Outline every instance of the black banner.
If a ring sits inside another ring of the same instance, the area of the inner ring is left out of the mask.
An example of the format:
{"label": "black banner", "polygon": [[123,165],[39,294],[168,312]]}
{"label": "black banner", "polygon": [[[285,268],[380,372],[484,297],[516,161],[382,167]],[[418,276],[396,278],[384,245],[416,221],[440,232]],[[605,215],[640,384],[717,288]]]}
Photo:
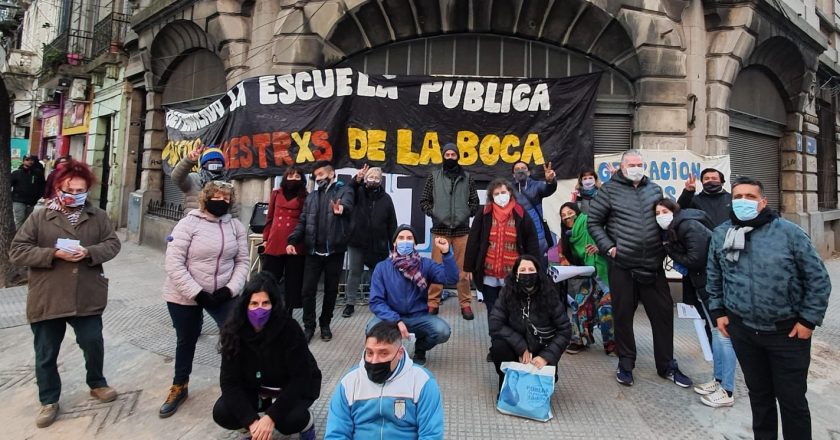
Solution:
{"label": "black banner", "polygon": [[380,166],[387,172],[418,176],[424,176],[442,161],[441,147],[450,142],[457,145],[461,154],[460,163],[481,180],[510,175],[513,162],[522,160],[532,165],[551,163],[559,178],[575,178],[582,168],[591,168],[594,160],[593,152],[592,121],[600,73],[553,79],[527,79],[368,75],[346,68],[339,68],[251,78],[240,82],[223,97],[202,110],[192,113],[169,109],[166,114],[168,141],[163,151],[164,170],[168,173],[190,151],[203,145],[220,146],[226,155],[226,166],[233,178],[280,175],[290,164],[298,164],[308,172],[315,161],[324,159],[332,161],[336,167]]}

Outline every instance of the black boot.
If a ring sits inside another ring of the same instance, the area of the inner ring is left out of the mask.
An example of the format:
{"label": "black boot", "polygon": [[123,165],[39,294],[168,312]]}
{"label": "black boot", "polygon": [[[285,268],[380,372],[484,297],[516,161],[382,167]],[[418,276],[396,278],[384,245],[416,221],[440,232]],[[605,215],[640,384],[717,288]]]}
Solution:
{"label": "black boot", "polygon": [[329,325],[322,325],[321,328],[321,339],[325,341],[329,341],[332,339],[333,335],[330,329]]}
{"label": "black boot", "polygon": [[174,414],[182,402],[188,398],[188,382],[181,385],[176,384],[171,386],[169,394],[159,411],[159,417],[166,418]]}
{"label": "black boot", "polygon": [[304,330],[305,338],[308,344],[309,343],[310,343],[313,337],[315,332],[314,328],[306,327]]}
{"label": "black boot", "polygon": [[342,313],[342,317],[346,318],[351,317],[354,313],[354,305],[350,304],[349,304],[347,305],[346,305]]}

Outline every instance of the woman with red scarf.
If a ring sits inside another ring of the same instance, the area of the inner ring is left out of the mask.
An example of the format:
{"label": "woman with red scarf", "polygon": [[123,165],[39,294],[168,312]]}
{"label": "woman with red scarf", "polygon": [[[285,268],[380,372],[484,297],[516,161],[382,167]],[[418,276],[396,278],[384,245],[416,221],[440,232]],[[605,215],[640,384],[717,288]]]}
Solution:
{"label": "woman with red scarf", "polygon": [[288,237],[298,224],[303,206],[308,193],[306,189],[306,179],[303,172],[295,167],[290,167],[284,172],[280,187],[271,193],[263,236],[265,248],[262,254],[262,261],[263,269],[273,274],[277,280],[281,280],[284,287],[284,302],[289,313],[295,308],[302,307],[301,293],[303,281],[305,254],[302,240],[296,247],[297,255],[287,254]]}
{"label": "woman with red scarf", "polygon": [[499,178],[490,182],[487,189],[487,203],[473,221],[467,244],[464,260],[464,270],[468,278],[474,281],[477,287],[482,293],[489,316],[506,278],[518,257],[522,255],[540,255],[540,250],[537,232],[532,220],[522,206],[517,203],[512,186],[506,179]]}

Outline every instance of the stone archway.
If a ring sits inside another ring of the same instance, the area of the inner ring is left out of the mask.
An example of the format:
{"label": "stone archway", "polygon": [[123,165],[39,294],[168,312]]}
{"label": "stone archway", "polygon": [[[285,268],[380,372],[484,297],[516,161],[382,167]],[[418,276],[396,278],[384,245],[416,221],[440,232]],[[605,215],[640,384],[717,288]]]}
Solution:
{"label": "stone archway", "polygon": [[153,40],[149,51],[151,58],[150,69],[154,78],[153,85],[157,87],[165,83],[174,68],[186,54],[197,49],[204,49],[218,55],[217,45],[211,36],[192,21],[184,20],[176,20],[163,27]]}

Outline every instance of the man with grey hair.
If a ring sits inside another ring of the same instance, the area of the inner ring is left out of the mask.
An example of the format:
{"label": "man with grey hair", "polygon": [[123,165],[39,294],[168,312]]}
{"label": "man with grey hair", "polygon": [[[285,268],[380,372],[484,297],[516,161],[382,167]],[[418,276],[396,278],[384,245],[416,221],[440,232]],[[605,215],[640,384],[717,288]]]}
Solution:
{"label": "man with grey hair", "polygon": [[655,364],[658,374],[682,387],[692,386],[692,381],[681,372],[673,355],[673,302],[663,268],[665,251],[655,217],[654,206],[663,196],[662,189],[644,176],[644,164],[640,151],[628,150],[622,156],[619,172],[615,173],[609,181],[601,186],[598,196],[593,200],[589,215],[588,228],[601,253],[608,257],[616,346],[619,362],[615,380],[624,385],[630,386],[634,383],[632,371],[635,366],[636,352],[633,324],[636,309],[640,300],[650,321],[653,335]]}
{"label": "man with grey hair", "polygon": [[778,439],[777,401],[780,409],[784,439],[808,439],[812,438],[810,412],[806,396],[812,331],[815,327],[822,324],[831,290],[830,278],[821,259],[806,233],[797,225],[782,218],[768,206],[761,181],[741,176],[733,182],[730,218],[714,230],[709,248],[706,289],[709,295],[709,310],[722,336],[730,338],[743,372],[750,399],[754,437],[758,439]]}

